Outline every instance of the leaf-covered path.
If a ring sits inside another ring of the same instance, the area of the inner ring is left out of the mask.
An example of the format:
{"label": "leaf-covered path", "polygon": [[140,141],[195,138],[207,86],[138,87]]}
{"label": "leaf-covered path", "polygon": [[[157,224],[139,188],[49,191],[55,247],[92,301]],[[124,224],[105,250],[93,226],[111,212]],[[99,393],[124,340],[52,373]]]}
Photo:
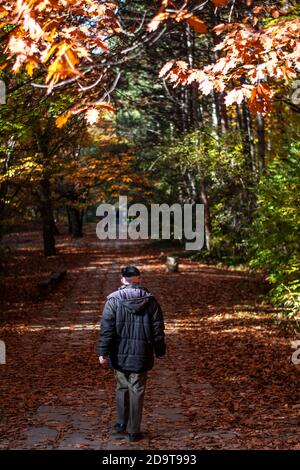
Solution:
{"label": "leaf-covered path", "polygon": [[[300,433],[300,372],[291,362],[292,351],[289,339],[272,324],[268,310],[259,304],[259,297],[264,288],[262,279],[246,273],[205,266],[182,259],[180,273],[167,274],[158,248],[142,243],[136,245],[132,242],[100,244],[91,236],[73,243],[62,241],[59,248],[69,273],[58,289],[43,301],[10,303],[11,319],[1,325],[0,338],[5,340],[7,348],[7,365],[0,366],[1,380],[1,449],[215,449],[268,448],[299,449]],[[111,432],[115,421],[114,380],[111,370],[100,368],[96,352],[101,311],[107,294],[118,287],[119,268],[126,263],[135,263],[143,270],[143,282],[154,294],[162,305],[165,318],[168,350],[166,358],[158,360],[150,374],[146,393],[143,429],[146,433],[144,441],[133,444],[128,443],[127,438],[114,436]],[[13,314],[16,309],[19,313],[14,320]]]}

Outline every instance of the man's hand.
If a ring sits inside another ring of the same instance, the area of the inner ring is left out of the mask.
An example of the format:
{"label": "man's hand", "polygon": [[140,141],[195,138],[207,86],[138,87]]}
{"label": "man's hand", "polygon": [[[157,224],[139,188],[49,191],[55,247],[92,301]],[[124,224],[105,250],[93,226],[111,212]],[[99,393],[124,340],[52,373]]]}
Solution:
{"label": "man's hand", "polygon": [[108,363],[107,357],[101,356],[99,358],[100,365],[107,365]]}

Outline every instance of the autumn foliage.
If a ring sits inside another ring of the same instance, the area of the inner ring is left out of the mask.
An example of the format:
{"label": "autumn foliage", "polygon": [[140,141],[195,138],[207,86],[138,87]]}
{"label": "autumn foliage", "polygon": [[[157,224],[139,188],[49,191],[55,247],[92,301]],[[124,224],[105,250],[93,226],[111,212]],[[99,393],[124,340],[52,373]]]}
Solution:
{"label": "autumn foliage", "polygon": [[[93,68],[93,56],[96,50],[98,54],[105,54],[109,52],[107,37],[118,30],[118,22],[115,14],[116,4],[112,2],[99,2],[92,0],[20,0],[10,2],[0,1],[1,32],[2,52],[4,56],[1,67],[2,71],[8,67],[15,73],[25,70],[30,77],[34,75],[38,77],[42,76],[49,94],[57,83],[62,84],[65,80],[80,81],[84,82],[86,76]],[[98,108],[103,108],[109,111],[113,111],[113,107],[100,99],[92,103],[87,100],[64,114],[58,122],[58,126],[62,125],[74,114],[85,112],[87,121],[92,124],[98,119]]]}
{"label": "autumn foliage", "polygon": [[[151,34],[167,23],[185,23],[198,34],[212,34],[222,38],[215,48],[216,60],[202,68],[190,67],[186,61],[180,58],[167,62],[160,72],[160,77],[165,77],[176,85],[187,85],[195,81],[203,94],[208,94],[213,90],[226,93],[226,104],[240,103],[245,100],[252,111],[265,113],[270,110],[272,100],[276,92],[276,81],[287,82],[296,77],[299,72],[300,23],[294,11],[273,6],[255,5],[251,11],[252,0],[241,2],[249,11],[239,23],[232,21],[233,10],[243,8],[239,5],[229,5],[228,0],[211,0],[201,8],[189,7],[192,2],[186,1],[180,6],[178,2],[170,0],[162,0],[158,11],[148,23],[147,30]],[[119,6],[117,2],[88,0],[21,0],[10,2],[1,0],[0,9],[3,51],[6,56],[1,66],[2,70],[8,66],[16,73],[23,69],[30,77],[36,71],[43,76],[48,92],[66,80],[83,81],[92,74],[97,77],[97,84],[103,84],[107,78],[108,67],[103,69],[99,63],[99,55],[106,60],[110,53],[110,38],[122,32],[118,16]],[[81,97],[78,104],[62,116],[57,122],[60,127],[74,114],[85,112],[87,121],[92,124],[99,118],[99,106],[111,112],[114,108],[104,100],[89,101]],[[212,27],[205,22],[205,14],[209,8],[213,8],[215,13],[220,11],[226,21]],[[82,85],[81,91],[87,91]]]}
{"label": "autumn foliage", "polygon": [[69,77],[77,76],[83,73],[77,65],[84,66],[91,61],[92,51],[96,48],[107,52],[109,49],[105,38],[119,27],[114,11],[115,4],[111,2],[100,3],[94,0],[21,0],[11,2],[1,1],[0,8],[2,21],[1,26],[3,30],[7,31],[7,42],[6,51],[13,62],[13,69],[16,73],[24,65],[28,74],[32,75],[34,69],[41,63],[47,72],[45,80],[50,90],[59,80]]}
{"label": "autumn foliage", "polygon": [[[204,96],[214,90],[227,93],[226,100],[226,105],[247,101],[250,111],[265,113],[270,111],[272,99],[275,93],[274,82],[279,81],[287,82],[296,78],[300,70],[300,19],[287,19],[288,11],[270,7],[261,6],[253,8],[251,16],[246,17],[242,23],[223,23],[214,27],[211,32],[218,36],[223,36],[223,40],[216,45],[215,50],[219,58],[214,62],[201,69],[191,68],[185,60],[173,60],[164,65],[160,72],[160,77],[165,77],[177,86],[178,84],[185,85],[196,82]],[[160,11],[148,26],[150,30],[158,27],[161,22],[170,19],[177,21],[185,21],[193,27],[196,32],[206,32],[206,25],[194,16],[190,16],[187,10],[171,14],[162,10],[173,2],[164,1]],[[217,6],[224,6],[229,2],[216,0],[212,2]],[[264,25],[266,17],[274,20]],[[197,26],[201,23],[202,27]]]}

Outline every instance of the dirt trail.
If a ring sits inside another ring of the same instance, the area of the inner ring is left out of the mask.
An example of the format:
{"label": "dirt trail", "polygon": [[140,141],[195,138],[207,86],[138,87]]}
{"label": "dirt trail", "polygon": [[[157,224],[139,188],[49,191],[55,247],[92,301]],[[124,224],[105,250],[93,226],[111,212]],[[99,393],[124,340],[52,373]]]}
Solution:
{"label": "dirt trail", "polygon": [[[76,243],[67,276],[57,291],[43,301],[10,306],[27,311],[26,321],[19,320],[1,326],[1,339],[5,339],[8,353],[6,366],[1,366],[1,411],[2,419],[0,449],[220,449],[299,448],[300,374],[290,360],[292,351],[285,335],[274,327],[267,312],[262,311],[258,299],[263,288],[261,279],[243,273],[199,265],[183,260],[180,273],[166,274],[159,250],[142,243],[136,245],[131,242],[99,244],[88,238]],[[143,429],[146,433],[145,440],[131,445],[124,437],[117,438],[110,433],[115,420],[114,390],[115,386],[112,372],[99,367],[96,352],[100,315],[107,294],[118,287],[120,265],[135,262],[142,270],[144,283],[160,301],[165,315],[168,351],[166,358],[158,360],[150,374],[146,396]]]}

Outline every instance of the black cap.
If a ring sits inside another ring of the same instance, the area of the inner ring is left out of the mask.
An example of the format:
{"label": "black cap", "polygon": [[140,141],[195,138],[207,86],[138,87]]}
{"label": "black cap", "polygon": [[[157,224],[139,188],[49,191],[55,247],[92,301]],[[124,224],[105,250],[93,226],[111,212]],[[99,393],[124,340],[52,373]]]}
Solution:
{"label": "black cap", "polygon": [[134,266],[125,266],[127,267],[123,267],[121,270],[122,277],[129,278],[129,277],[140,276],[140,272],[139,269]]}

